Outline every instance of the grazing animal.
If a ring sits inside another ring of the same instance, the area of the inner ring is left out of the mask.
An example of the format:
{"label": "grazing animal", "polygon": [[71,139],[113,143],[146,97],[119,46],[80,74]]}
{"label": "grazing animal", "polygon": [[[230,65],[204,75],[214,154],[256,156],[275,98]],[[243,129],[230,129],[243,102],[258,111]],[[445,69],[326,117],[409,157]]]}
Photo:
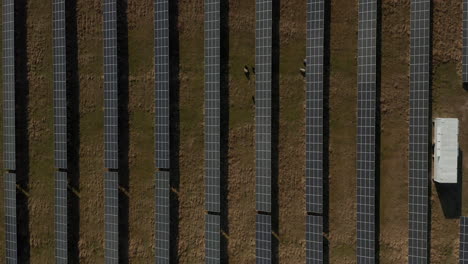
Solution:
{"label": "grazing animal", "polygon": [[245,75],[248,80],[250,80],[250,72],[246,64],[243,69]]}
{"label": "grazing animal", "polygon": [[304,76],[305,76],[306,72],[304,68],[301,68],[299,69],[301,74]]}

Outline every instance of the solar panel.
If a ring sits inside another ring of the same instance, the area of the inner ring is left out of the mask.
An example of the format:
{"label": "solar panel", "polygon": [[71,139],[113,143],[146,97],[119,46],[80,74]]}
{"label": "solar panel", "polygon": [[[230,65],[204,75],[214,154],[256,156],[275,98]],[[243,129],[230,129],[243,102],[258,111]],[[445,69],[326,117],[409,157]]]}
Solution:
{"label": "solar panel", "polygon": [[156,108],[155,123],[155,159],[156,168],[166,169],[170,168],[170,85],[169,62],[169,0],[154,0],[155,19],[154,23],[155,31],[155,39],[154,43],[155,47],[155,101]]}
{"label": "solar panel", "polygon": [[165,263],[169,263],[170,259],[170,173],[166,171],[160,171],[156,173],[156,214],[156,227],[155,225],[156,233],[156,263],[160,264]]}
{"label": "solar panel", "polygon": [[5,243],[6,251],[6,262],[10,264],[17,263],[17,228],[16,205],[16,174],[12,173],[6,173],[4,178],[5,198],[5,204],[4,202],[5,210],[5,231],[6,245]]}
{"label": "solar panel", "polygon": [[411,48],[410,57],[410,116],[409,163],[409,263],[427,263],[428,259],[428,211],[429,201],[428,197],[429,179],[429,132],[430,127],[429,113],[430,109],[429,99],[430,89],[429,85],[430,33],[430,0],[411,0],[411,31],[410,44]]}
{"label": "solar panel", "polygon": [[118,169],[118,70],[117,47],[117,7],[116,0],[104,0],[104,10],[103,14],[104,18],[104,123],[105,163],[105,167],[109,169]]}
{"label": "solar panel", "polygon": [[216,264],[220,263],[220,234],[221,236],[220,229],[220,216],[218,215],[207,214],[205,217],[205,264]]}
{"label": "solar panel", "polygon": [[463,0],[463,42],[462,71],[462,78],[464,83],[468,83],[468,0]]}
{"label": "solar panel", "polygon": [[272,75],[272,0],[256,0],[256,54],[255,58],[256,62],[256,86],[255,101],[256,111],[255,115],[256,123],[256,211],[271,212],[271,136],[272,114],[272,91],[271,87]]}
{"label": "solar panel", "polygon": [[65,0],[54,0],[53,5],[53,35],[54,45],[53,49],[54,55],[54,113],[55,147],[54,151],[55,157],[55,166],[58,168],[67,169],[67,100],[66,96],[67,92],[66,77],[66,46],[65,23]]}
{"label": "solar panel", "polygon": [[460,220],[460,236],[459,257],[459,263],[462,264],[467,264],[468,262],[468,217],[461,217]]}
{"label": "solar panel", "polygon": [[324,259],[323,258],[323,220],[322,216],[307,215],[306,220],[306,264],[316,264],[323,263]]}
{"label": "solar panel", "polygon": [[118,263],[119,261],[118,241],[119,237],[118,228],[119,223],[118,218],[118,211],[119,207],[118,198],[118,186],[119,188],[118,179],[119,176],[117,172],[106,172],[104,186],[105,184],[105,252],[105,260],[106,264],[114,263]]}
{"label": "solar panel", "polygon": [[3,139],[4,148],[3,146],[4,156],[4,169],[9,170],[16,170],[15,129],[15,47],[14,38],[15,34],[14,27],[14,0],[3,0],[3,60],[3,133],[4,141]]}
{"label": "solar panel", "polygon": [[306,208],[307,212],[322,213],[323,207],[323,110],[323,61],[324,39],[324,0],[308,0],[307,5],[307,45],[306,50],[307,54],[306,75]]}
{"label": "solar panel", "polygon": [[212,212],[220,212],[220,0],[205,0],[205,196],[205,210]]}
{"label": "solar panel", "polygon": [[377,19],[377,0],[359,0],[359,7],[358,53],[358,88],[357,133],[357,253],[357,263],[375,263],[375,228],[376,224],[375,207],[375,162],[376,108],[376,41]]}
{"label": "solar panel", "polygon": [[61,263],[65,264],[68,263],[68,256],[67,251],[68,247],[67,243],[68,239],[67,232],[68,228],[67,213],[67,184],[68,186],[67,173],[65,172],[56,172],[55,175],[55,225],[56,247],[56,263]]}
{"label": "solar panel", "polygon": [[257,214],[256,219],[256,264],[270,264],[272,255],[271,251],[272,247],[272,240],[271,215]]}

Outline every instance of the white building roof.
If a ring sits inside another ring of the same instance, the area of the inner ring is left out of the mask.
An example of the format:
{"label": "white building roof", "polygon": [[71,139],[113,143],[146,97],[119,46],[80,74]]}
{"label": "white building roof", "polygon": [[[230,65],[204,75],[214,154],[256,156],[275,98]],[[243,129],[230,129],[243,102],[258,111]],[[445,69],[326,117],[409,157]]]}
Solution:
{"label": "white building roof", "polygon": [[458,125],[459,123],[457,118],[436,118],[434,124],[435,143],[434,154],[434,181],[441,183],[457,183],[458,161]]}

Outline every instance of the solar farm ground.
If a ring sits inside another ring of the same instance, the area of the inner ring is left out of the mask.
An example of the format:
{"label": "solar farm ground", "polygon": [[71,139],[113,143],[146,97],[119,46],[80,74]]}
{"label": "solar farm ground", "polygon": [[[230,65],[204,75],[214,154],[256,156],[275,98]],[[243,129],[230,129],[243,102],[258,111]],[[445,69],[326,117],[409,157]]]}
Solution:
{"label": "solar farm ground", "polygon": [[[380,228],[380,263],[404,263],[407,258],[408,141],[409,75],[409,0],[382,0],[381,135]],[[356,103],[357,1],[334,0],[331,6],[330,63],[330,201],[329,224],[330,263],[355,263],[356,211],[355,171],[356,129]],[[254,65],[255,2],[246,0],[231,0],[229,14],[229,116],[228,245],[230,263],[255,263],[255,194],[254,107],[251,98],[254,94],[254,80],[247,80],[242,72],[243,65]],[[279,194],[279,263],[304,263],[305,259],[304,132],[305,82],[299,72],[305,53],[306,0],[283,0],[280,5],[280,33]],[[129,189],[124,191],[129,197],[129,237],[128,254],[130,263],[148,263],[154,260],[154,242],[153,83],[153,4],[151,0],[128,1],[129,145]],[[51,1],[27,1],[27,45],[29,97],[28,111],[29,147],[29,190],[25,190],[29,199],[30,263],[51,263],[54,256],[54,188],[53,143]],[[83,0],[76,3],[78,51],[80,137],[79,152],[80,189],[75,191],[80,199],[80,234],[79,249],[80,263],[102,263],[104,254],[103,143],[103,118],[102,31],[101,0]],[[174,191],[179,199],[179,236],[178,251],[180,263],[204,263],[203,100],[203,0],[179,0],[180,106],[180,187]],[[433,0],[433,116],[460,118],[460,146],[463,151],[468,149],[468,94],[461,85],[462,1]],[[446,195],[451,191],[432,185],[431,263],[455,263],[458,256],[458,218],[452,215],[457,210],[456,195]],[[0,238],[0,258],[4,258],[4,240]],[[4,237],[3,225],[0,225],[0,237]],[[463,200],[468,201],[468,192],[464,191]],[[468,163],[463,156],[465,172]],[[3,199],[0,211],[3,216]]]}

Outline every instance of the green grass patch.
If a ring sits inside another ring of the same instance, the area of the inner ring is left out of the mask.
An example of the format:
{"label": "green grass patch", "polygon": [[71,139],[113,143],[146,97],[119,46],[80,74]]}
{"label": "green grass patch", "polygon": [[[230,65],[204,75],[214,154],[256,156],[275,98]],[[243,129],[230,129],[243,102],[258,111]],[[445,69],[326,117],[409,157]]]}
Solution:
{"label": "green grass patch", "polygon": [[[440,116],[445,118],[445,115],[452,115],[457,111],[456,106],[463,102],[463,97],[459,95],[464,92],[461,83],[461,77],[457,74],[456,63],[447,63],[439,66],[435,69],[433,77],[433,105],[434,117]],[[447,102],[452,102],[448,104]]]}
{"label": "green grass patch", "polygon": [[133,30],[129,31],[128,41],[129,55],[129,74],[132,76],[136,76],[140,75],[153,68],[154,54],[153,45],[142,45],[142,43],[153,43],[154,39],[153,27],[152,23],[142,25],[138,30]]}

